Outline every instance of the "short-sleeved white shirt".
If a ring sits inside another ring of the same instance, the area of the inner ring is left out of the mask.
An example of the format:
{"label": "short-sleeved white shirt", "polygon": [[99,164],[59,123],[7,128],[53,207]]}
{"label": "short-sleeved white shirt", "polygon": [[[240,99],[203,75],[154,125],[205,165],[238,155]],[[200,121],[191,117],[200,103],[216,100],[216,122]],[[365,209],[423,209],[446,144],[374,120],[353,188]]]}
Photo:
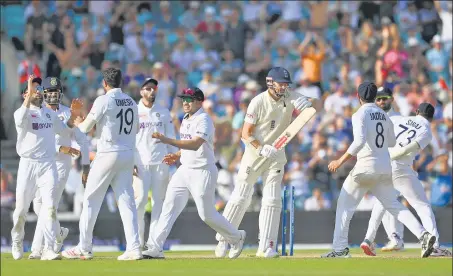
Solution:
{"label": "short-sleeved white shirt", "polygon": [[118,87],[109,91],[104,95],[99,96],[95,101],[91,109],[89,114],[96,122],[96,130],[98,138],[97,151],[98,153],[107,152],[111,152],[131,150],[135,150],[136,138],[138,127],[138,110],[137,105],[133,99],[123,92]]}
{"label": "short-sleeved white shirt", "polygon": [[[432,139],[432,134],[430,124],[428,120],[421,116],[410,116],[406,117],[400,116],[391,117],[394,125],[394,130],[397,140],[395,147],[403,147],[407,145],[412,142],[417,142],[420,147],[420,150],[422,150],[431,143]],[[413,152],[391,162],[394,165],[402,165],[411,166],[413,163],[418,152]]]}
{"label": "short-sleeved white shirt", "polygon": [[185,117],[182,122],[180,128],[180,140],[190,140],[199,137],[205,140],[205,141],[197,151],[181,149],[181,156],[180,160],[182,165],[191,168],[201,168],[210,165],[215,165],[216,161],[214,153],[214,146],[215,128],[212,120],[206,112],[201,108],[190,117]]}

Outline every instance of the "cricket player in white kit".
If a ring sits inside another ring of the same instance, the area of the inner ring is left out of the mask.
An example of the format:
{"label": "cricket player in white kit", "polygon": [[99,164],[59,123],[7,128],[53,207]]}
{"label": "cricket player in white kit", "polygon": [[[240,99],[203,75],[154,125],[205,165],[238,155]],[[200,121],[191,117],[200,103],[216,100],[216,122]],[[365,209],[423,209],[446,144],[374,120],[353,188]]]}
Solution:
{"label": "cricket player in white kit", "polygon": [[[289,72],[281,67],[275,67],[270,70],[266,79],[268,89],[252,99],[247,109],[242,132],[242,140],[245,144],[245,151],[241,161],[238,177],[238,181],[222,215],[235,226],[238,227],[251,201],[254,185],[260,175],[263,181],[263,194],[259,220],[259,246],[255,256],[269,258],[278,257],[277,246],[278,231],[282,205],[281,196],[281,188],[285,165],[287,161],[284,151],[279,151],[271,145],[285,129],[290,125],[294,109],[301,111],[312,105],[308,98],[300,94],[289,92],[289,86],[292,82]],[[220,232],[215,237],[219,241],[214,254],[220,258],[226,255],[228,248],[228,242]],[[256,171],[251,168],[260,161],[260,156],[268,159],[265,164]]]}
{"label": "cricket player in white kit", "polygon": [[[14,114],[14,119],[18,135],[16,149],[20,158],[17,181],[16,194],[16,205],[13,216],[12,241],[12,257],[17,260],[23,258],[23,245],[25,218],[27,211],[38,189],[42,198],[42,206],[38,216],[37,227],[43,228],[45,245],[42,253],[41,260],[51,260],[62,259],[56,251],[56,244],[57,222],[56,218],[57,198],[57,170],[55,160],[55,134],[63,135],[65,131],[70,131],[52,110],[43,105],[43,90],[41,86],[41,78],[30,75],[28,81],[27,87],[24,91],[24,103]],[[74,121],[76,114],[72,112],[68,124]]]}
{"label": "cricket player in white kit", "polygon": [[388,115],[379,107],[375,103],[377,88],[374,83],[364,82],[358,86],[359,99],[361,106],[352,118],[354,140],[344,155],[339,159],[331,162],[328,167],[330,171],[334,172],[353,156],[357,156],[357,161],[344,183],[338,199],[333,244],[333,251],[321,256],[328,258],[350,258],[348,244],[348,234],[350,221],[358,205],[366,192],[370,191],[383,205],[387,210],[407,227],[421,242],[422,249],[420,254],[423,258],[428,257],[432,252],[436,237],[427,232],[410,211],[397,200],[396,192],[392,184],[392,170],[388,148],[395,146],[396,142],[393,125]]}
{"label": "cricket player in white kit", "polygon": [[[82,174],[82,181],[84,185],[90,169],[89,164],[90,163],[89,156],[88,141],[86,135],[81,132],[77,127],[63,133],[62,135],[58,134],[55,136],[56,144],[56,164],[58,177],[57,178],[56,203],[57,209],[67,181],[72,164],[72,160],[71,156],[79,156],[81,153],[83,173]],[[60,80],[54,77],[47,77],[42,84],[44,101],[50,109],[54,111],[60,120],[66,123],[69,119],[71,115],[70,108],[61,104],[62,90],[62,86]],[[41,258],[44,234],[43,233],[43,228],[37,225],[34,236],[29,259],[36,259]],[[67,228],[61,227],[57,218],[57,229],[61,229],[57,233],[57,254],[61,249],[62,245],[69,232]],[[33,201],[34,211],[38,215],[42,204],[42,198],[38,190],[36,196]],[[76,141],[80,147],[80,151],[71,147],[72,140]]]}
{"label": "cricket player in white kit", "polygon": [[155,101],[158,90],[158,81],[154,79],[147,79],[142,86],[140,92],[142,97],[138,104],[140,129],[137,135],[136,143],[135,162],[135,174],[133,184],[137,211],[140,242],[141,247],[144,248],[144,234],[145,228],[144,221],[145,207],[148,201],[148,193],[151,188],[152,192],[152,201],[153,205],[149,231],[149,237],[153,232],[156,224],[161,212],[169,179],[169,166],[161,162],[166,154],[175,152],[178,150],[170,145],[166,145],[151,137],[154,132],[162,133],[167,137],[171,139],[175,139],[175,129],[170,112],[167,108],[161,106]]}
{"label": "cricket player in white kit", "polygon": [[[418,152],[424,149],[432,140],[432,135],[430,123],[434,115],[434,107],[428,103],[421,103],[417,110],[416,116],[390,116],[393,123],[397,141],[395,147],[389,149],[391,159],[393,184],[396,190],[401,193],[416,211],[421,220],[424,227],[431,233],[436,236],[436,242],[431,256],[451,256],[451,252],[446,249],[439,247],[439,234],[437,229],[435,217],[421,182],[419,181],[417,173],[412,169],[412,165]],[[389,229],[392,234],[390,241],[385,250],[397,250],[403,248],[403,242],[400,236],[404,228],[402,224],[384,208],[380,202],[376,201],[373,208],[364,242],[360,245],[366,255],[376,256],[374,240],[377,230],[385,214],[389,217],[386,222],[385,228],[395,228]],[[375,103],[388,113],[393,110],[391,106],[392,100],[392,91],[387,88],[379,88]]]}
{"label": "cricket player in white kit", "polygon": [[180,136],[181,140],[171,139],[160,133],[154,133],[152,137],[160,140],[160,142],[180,148],[180,152],[167,154],[162,161],[170,166],[180,159],[181,165],[172,177],[168,186],[161,214],[152,234],[147,243],[147,250],[143,251],[144,258],[164,258],[162,251],[164,243],[168,236],[175,221],[186,205],[190,192],[195,202],[200,218],[209,226],[217,232],[221,233],[232,246],[229,257],[236,258],[241,254],[246,234],[244,230],[239,230],[227,221],[215,208],[215,191],[217,183],[218,171],[214,154],[214,142],[215,130],[213,121],[201,107],[204,100],[204,95],[200,88],[186,88],[179,97],[182,98],[185,115],[180,128]]}
{"label": "cricket player in white kit", "polygon": [[107,94],[97,97],[87,117],[78,127],[83,133],[87,133],[96,125],[97,136],[99,137],[96,156],[92,163],[85,190],[82,211],[79,224],[80,232],[80,240],[78,246],[62,252],[62,257],[70,259],[93,259],[92,248],[93,229],[108,187],[112,187],[118,206],[124,229],[126,241],[126,252],[117,258],[120,260],[137,260],[142,258],[140,249],[136,209],[132,182],[136,136],[139,127],[138,120],[138,110],[135,101],[121,90],[122,76],[120,69],[110,68],[103,71],[103,87]]}

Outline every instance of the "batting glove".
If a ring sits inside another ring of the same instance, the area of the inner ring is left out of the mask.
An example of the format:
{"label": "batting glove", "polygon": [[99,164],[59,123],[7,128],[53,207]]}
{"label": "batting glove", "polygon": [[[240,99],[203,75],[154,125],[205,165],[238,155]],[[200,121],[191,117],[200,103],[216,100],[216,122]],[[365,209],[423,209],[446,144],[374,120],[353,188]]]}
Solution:
{"label": "batting glove", "polygon": [[304,96],[301,96],[296,99],[291,101],[295,108],[296,109],[300,111],[304,110],[304,109],[312,106],[312,103],[310,102],[308,97]]}
{"label": "batting glove", "polygon": [[274,159],[277,155],[278,150],[274,147],[270,145],[264,145],[261,150],[259,155],[269,159]]}

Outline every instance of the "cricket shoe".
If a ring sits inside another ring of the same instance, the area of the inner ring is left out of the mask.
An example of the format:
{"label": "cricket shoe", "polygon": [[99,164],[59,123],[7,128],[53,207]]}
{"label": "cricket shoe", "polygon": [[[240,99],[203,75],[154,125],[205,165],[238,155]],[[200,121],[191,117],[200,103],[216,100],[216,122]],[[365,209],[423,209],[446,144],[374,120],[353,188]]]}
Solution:
{"label": "cricket shoe", "polygon": [[122,254],[123,255],[118,256],[117,260],[122,261],[126,261],[139,260],[143,259],[143,256],[141,252],[139,251],[127,251]]}
{"label": "cricket shoe", "polygon": [[277,258],[281,255],[279,253],[272,248],[267,248],[265,252],[262,252],[262,251],[258,253],[257,254],[258,257],[267,258]]}
{"label": "cricket shoe", "polygon": [[395,233],[393,233],[392,236],[387,244],[383,247],[382,247],[381,251],[385,252],[396,251],[400,251],[404,250],[404,241]]}
{"label": "cricket shoe", "polygon": [[430,256],[433,257],[451,257],[452,255],[452,254],[448,249],[437,247],[438,248],[434,248],[433,251]]}
{"label": "cricket shoe", "polygon": [[231,245],[231,247],[229,253],[229,258],[234,259],[238,257],[241,253],[242,252],[246,236],[246,232],[243,230],[239,230],[241,237],[239,241],[235,244]]}
{"label": "cricket shoe", "polygon": [[375,245],[376,244],[371,242],[367,239],[366,239],[361,243],[360,247],[366,255],[371,256],[376,256]]}
{"label": "cricket shoe", "polygon": [[29,259],[41,259],[42,255],[42,251],[32,251],[28,258]]}
{"label": "cricket shoe", "polygon": [[333,251],[325,254],[320,257],[322,258],[351,258],[351,255],[349,253],[349,248],[346,248],[340,251]]}
{"label": "cricket shoe", "polygon": [[142,252],[143,258],[146,259],[163,259],[165,258],[162,250],[159,250],[152,246],[148,246],[148,249]]}
{"label": "cricket shoe", "polygon": [[425,231],[422,236],[420,240],[421,242],[421,256],[422,258],[426,258],[430,256],[434,249],[434,244],[436,241],[436,237],[428,232]]}
{"label": "cricket shoe", "polygon": [[22,259],[24,251],[23,250],[23,245],[22,241],[18,241],[14,242],[13,240],[12,249],[12,255],[15,260],[19,260]]}
{"label": "cricket shoe", "polygon": [[228,243],[225,241],[219,241],[217,246],[216,247],[215,252],[215,256],[218,258],[224,258],[226,255],[228,251]]}
{"label": "cricket shoe", "polygon": [[62,256],[67,259],[76,259],[89,260],[93,258],[93,256],[92,252],[83,251],[77,247],[75,247],[73,248],[68,250],[64,250],[62,253]]}
{"label": "cricket shoe", "polygon": [[50,260],[61,260],[62,258],[60,254],[54,252],[53,250],[49,249],[44,249],[41,257],[41,261]]}
{"label": "cricket shoe", "polygon": [[55,243],[54,249],[56,253],[59,253],[61,250],[62,249],[64,240],[66,239],[69,233],[69,229],[68,228],[60,227],[60,240]]}

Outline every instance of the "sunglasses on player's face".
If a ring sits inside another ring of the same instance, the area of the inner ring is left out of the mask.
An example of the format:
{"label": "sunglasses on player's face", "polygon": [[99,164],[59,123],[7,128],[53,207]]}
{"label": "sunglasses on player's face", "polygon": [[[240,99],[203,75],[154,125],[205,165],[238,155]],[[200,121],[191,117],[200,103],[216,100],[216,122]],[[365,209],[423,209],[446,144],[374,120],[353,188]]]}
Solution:
{"label": "sunglasses on player's face", "polygon": [[190,103],[194,102],[194,99],[190,97],[182,97],[182,102],[185,103]]}
{"label": "sunglasses on player's face", "polygon": [[385,101],[392,98],[388,96],[384,97],[380,97],[376,98],[376,102],[383,101]]}

